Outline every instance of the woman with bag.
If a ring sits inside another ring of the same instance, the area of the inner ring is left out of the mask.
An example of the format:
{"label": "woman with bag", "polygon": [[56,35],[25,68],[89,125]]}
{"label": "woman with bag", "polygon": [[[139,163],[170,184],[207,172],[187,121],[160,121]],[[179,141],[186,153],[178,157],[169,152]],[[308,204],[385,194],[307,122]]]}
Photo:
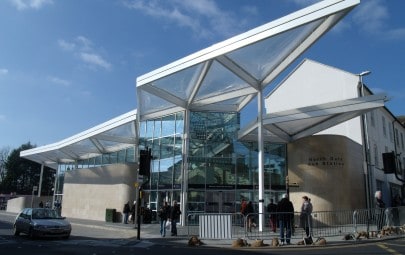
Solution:
{"label": "woman with bag", "polygon": [[166,229],[167,221],[170,211],[170,207],[169,207],[167,202],[165,201],[163,205],[159,210],[158,212],[158,216],[160,219],[160,233],[162,237],[165,237],[166,233]]}

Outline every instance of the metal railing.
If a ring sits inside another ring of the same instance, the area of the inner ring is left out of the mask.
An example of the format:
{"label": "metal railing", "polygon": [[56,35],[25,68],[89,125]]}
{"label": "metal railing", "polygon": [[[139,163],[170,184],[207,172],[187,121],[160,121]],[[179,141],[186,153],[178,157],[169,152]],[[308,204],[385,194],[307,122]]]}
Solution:
{"label": "metal railing", "polygon": [[[349,236],[354,238],[355,234],[360,232],[375,233],[387,226],[398,227],[405,225],[405,207],[392,207],[384,209],[367,209],[332,211],[317,211],[304,218],[299,212],[295,212],[292,221],[292,239],[301,239],[307,236],[304,226],[308,226],[309,233],[313,238],[339,236]],[[270,239],[274,237],[279,237],[280,233],[279,225],[276,219],[276,229],[271,228],[270,213],[261,214],[257,213],[253,213],[245,216],[240,213],[225,213],[221,214],[205,213],[192,213],[187,216],[186,224],[189,237],[193,235],[209,239],[234,239],[238,238],[251,239]],[[259,232],[258,220],[262,215],[264,218],[263,230]],[[286,213],[271,213],[277,218],[283,217]]]}

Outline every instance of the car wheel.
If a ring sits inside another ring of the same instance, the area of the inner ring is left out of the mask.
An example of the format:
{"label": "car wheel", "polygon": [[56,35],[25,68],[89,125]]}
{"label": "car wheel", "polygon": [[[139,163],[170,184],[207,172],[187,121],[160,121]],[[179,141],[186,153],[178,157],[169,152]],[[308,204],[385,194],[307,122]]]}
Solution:
{"label": "car wheel", "polygon": [[13,227],[13,232],[14,236],[19,236],[20,232],[17,228],[15,224]]}

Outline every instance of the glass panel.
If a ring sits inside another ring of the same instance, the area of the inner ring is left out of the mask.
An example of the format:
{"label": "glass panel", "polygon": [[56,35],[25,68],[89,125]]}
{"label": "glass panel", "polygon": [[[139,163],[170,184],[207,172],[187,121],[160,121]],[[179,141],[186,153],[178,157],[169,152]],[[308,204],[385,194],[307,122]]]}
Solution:
{"label": "glass panel", "polygon": [[197,101],[200,99],[207,98],[218,95],[225,93],[223,92],[228,92],[238,90],[242,88],[251,87],[247,84],[237,76],[224,67],[215,60],[212,65],[199,90],[195,99]]}
{"label": "glass panel", "polygon": [[180,71],[169,76],[160,79],[153,82],[152,85],[164,90],[184,100],[188,99],[195,85],[197,77],[200,75],[203,65],[204,64],[199,64]]}
{"label": "glass panel", "polygon": [[162,126],[161,128],[162,122],[160,118],[154,121],[154,125],[153,138],[157,138],[161,137],[161,130]]}
{"label": "glass panel", "polygon": [[126,162],[134,163],[135,161],[135,147],[130,147],[126,149]]}
{"label": "glass panel", "polygon": [[158,112],[160,110],[165,110],[175,106],[175,105],[161,98],[151,94],[144,91],[143,92],[141,88],[136,91],[140,94],[139,98],[141,102],[138,105],[139,109],[140,107],[140,112],[144,115],[150,113]]}
{"label": "glass panel", "polygon": [[292,29],[281,34],[278,34],[267,39],[257,42],[256,43],[234,51],[226,55],[254,76],[257,80],[263,80],[275,67],[278,64],[282,61],[294,50],[299,46],[302,42],[323,20],[318,20],[311,23]]}
{"label": "glass panel", "polygon": [[176,114],[176,128],[175,133],[178,134],[183,134],[184,132],[184,112],[180,112]]}
{"label": "glass panel", "polygon": [[191,213],[205,212],[205,190],[203,191],[192,191],[188,192],[188,212]]}
{"label": "glass panel", "polygon": [[175,116],[173,115],[169,115],[171,116],[166,116],[162,118],[162,133],[161,135],[162,137],[171,136],[175,134]]}

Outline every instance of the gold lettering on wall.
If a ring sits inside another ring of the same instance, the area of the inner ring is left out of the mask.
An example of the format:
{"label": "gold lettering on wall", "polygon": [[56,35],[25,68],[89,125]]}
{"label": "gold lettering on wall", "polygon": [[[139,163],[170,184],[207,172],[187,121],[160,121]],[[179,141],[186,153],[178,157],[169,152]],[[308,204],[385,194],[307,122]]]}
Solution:
{"label": "gold lettering on wall", "polygon": [[334,156],[330,155],[332,156],[313,156],[308,158],[308,163],[306,163],[310,166],[325,167],[342,168],[344,165],[344,161],[342,156]]}

